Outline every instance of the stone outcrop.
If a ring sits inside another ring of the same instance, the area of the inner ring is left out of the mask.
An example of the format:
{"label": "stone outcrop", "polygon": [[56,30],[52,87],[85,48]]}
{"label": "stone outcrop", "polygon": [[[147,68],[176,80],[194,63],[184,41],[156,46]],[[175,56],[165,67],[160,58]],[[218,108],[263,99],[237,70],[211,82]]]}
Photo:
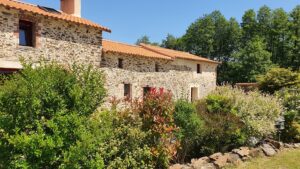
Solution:
{"label": "stone outcrop", "polygon": [[176,164],[170,167],[170,169],[216,169],[223,168],[230,165],[239,165],[244,162],[256,157],[265,156],[270,157],[268,156],[273,156],[279,152],[284,150],[287,149],[291,149],[300,148],[300,143],[290,144],[283,144],[283,143],[272,140],[268,139],[270,140],[265,140],[263,144],[258,146],[258,147],[253,148],[249,147],[241,147],[237,149],[232,150],[231,152],[222,154],[223,153],[215,153],[208,157],[204,157],[197,159],[193,159],[190,164]]}

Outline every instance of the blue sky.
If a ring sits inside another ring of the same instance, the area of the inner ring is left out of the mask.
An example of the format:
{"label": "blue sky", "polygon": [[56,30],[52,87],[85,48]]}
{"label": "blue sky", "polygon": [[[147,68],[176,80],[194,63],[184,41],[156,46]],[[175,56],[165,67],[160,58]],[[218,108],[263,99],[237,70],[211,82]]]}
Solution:
{"label": "blue sky", "polygon": [[[104,33],[104,38],[134,44],[139,37],[144,35],[148,35],[151,41],[158,42],[165,38],[168,33],[178,37],[184,34],[188,26],[198,18],[215,10],[220,10],[226,18],[235,17],[240,21],[243,14],[246,10],[251,9],[258,10],[261,6],[266,5],[273,9],[278,8],[282,8],[290,12],[296,5],[300,5],[300,0],[82,0],[82,17],[86,18],[102,25],[108,27],[112,30],[112,34]],[[42,5],[59,9],[59,4],[60,0],[23,0],[26,2]]]}

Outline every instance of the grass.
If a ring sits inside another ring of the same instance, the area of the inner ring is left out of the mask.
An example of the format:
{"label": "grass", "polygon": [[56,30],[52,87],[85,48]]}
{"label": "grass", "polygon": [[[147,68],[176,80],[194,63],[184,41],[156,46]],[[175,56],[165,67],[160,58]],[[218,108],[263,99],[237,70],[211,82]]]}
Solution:
{"label": "grass", "polygon": [[300,149],[295,149],[293,150],[286,150],[280,153],[273,157],[262,157],[253,159],[250,161],[244,163],[236,167],[230,167],[230,169],[300,169]]}

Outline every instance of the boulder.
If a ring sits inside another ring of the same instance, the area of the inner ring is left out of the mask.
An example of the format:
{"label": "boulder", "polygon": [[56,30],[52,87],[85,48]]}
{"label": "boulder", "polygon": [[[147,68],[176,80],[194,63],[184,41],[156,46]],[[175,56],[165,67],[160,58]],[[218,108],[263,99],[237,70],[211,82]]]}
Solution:
{"label": "boulder", "polygon": [[214,154],[209,157],[214,165],[218,167],[218,168],[222,168],[222,167],[226,166],[227,162],[227,156],[222,154],[223,153],[216,153]]}
{"label": "boulder", "polygon": [[263,156],[264,154],[261,148],[257,147],[259,148],[254,148],[249,151],[249,156],[254,158],[257,157]]}
{"label": "boulder", "polygon": [[266,156],[274,156],[276,153],[276,151],[271,145],[267,144],[263,144],[261,147]]}
{"label": "boulder", "polygon": [[238,165],[242,162],[240,156],[238,154],[234,153],[225,153],[225,156],[227,156],[227,162],[234,165]]}
{"label": "boulder", "polygon": [[175,164],[171,166],[170,165],[169,169],[193,169],[193,168],[186,165],[179,164]]}
{"label": "boulder", "polygon": [[249,156],[250,150],[248,147],[239,147],[241,148],[232,150],[232,152],[237,154],[241,157],[245,157]]}
{"label": "boulder", "polygon": [[209,160],[210,161],[208,157],[203,157],[199,159],[192,159],[191,164],[191,166],[195,169],[201,169],[203,165],[204,167],[208,162],[209,164]]}
{"label": "boulder", "polygon": [[274,140],[269,139],[265,140],[265,141],[270,144],[277,149],[281,149],[283,147],[283,143],[281,142],[276,141]]}
{"label": "boulder", "polygon": [[294,148],[300,148],[300,143],[295,143],[294,146]]}
{"label": "boulder", "polygon": [[295,147],[291,144],[284,143],[284,148],[292,148]]}
{"label": "boulder", "polygon": [[199,169],[217,169],[217,167],[212,163],[208,163],[204,165]]}

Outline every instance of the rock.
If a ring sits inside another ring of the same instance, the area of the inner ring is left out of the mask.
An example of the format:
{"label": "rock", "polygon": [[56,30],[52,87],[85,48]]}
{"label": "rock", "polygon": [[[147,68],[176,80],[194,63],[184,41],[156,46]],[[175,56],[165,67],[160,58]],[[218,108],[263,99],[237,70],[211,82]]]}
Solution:
{"label": "rock", "polygon": [[268,144],[263,144],[261,147],[266,156],[274,156],[276,153],[275,149],[270,145]]}
{"label": "rock", "polygon": [[249,151],[249,156],[254,157],[252,158],[263,156],[264,154],[261,148],[254,148]]}
{"label": "rock", "polygon": [[241,148],[232,150],[232,152],[237,154],[241,157],[245,157],[249,156],[249,153],[250,151],[248,147],[239,147]]}
{"label": "rock", "polygon": [[300,148],[300,143],[295,143],[294,146],[296,148]]}
{"label": "rock", "polygon": [[283,143],[273,140],[269,139],[265,140],[265,141],[273,146],[277,149],[281,149],[283,144]]}
{"label": "rock", "polygon": [[227,162],[234,165],[238,165],[242,162],[239,155],[235,153],[225,153],[225,154],[227,157]]}
{"label": "rock", "polygon": [[293,148],[293,145],[291,144],[284,143],[284,148]]}
{"label": "rock", "polygon": [[169,169],[194,169],[192,167],[185,165],[179,164],[175,164],[171,166],[170,165]]}
{"label": "rock", "polygon": [[216,153],[208,157],[210,158],[210,159],[214,161],[220,157],[218,156],[222,156],[223,154],[219,152],[220,153]]}
{"label": "rock", "polygon": [[195,169],[201,169],[202,166],[206,165],[210,161],[208,157],[203,157],[199,159],[192,159],[191,164],[191,166]]}
{"label": "rock", "polygon": [[200,168],[198,169],[217,169],[217,167],[212,163],[208,163],[204,165]]}
{"label": "rock", "polygon": [[226,166],[227,162],[227,156],[222,154],[223,153],[216,153],[214,154],[209,157],[212,161],[214,165],[215,165],[219,168],[221,168],[225,166]]}

